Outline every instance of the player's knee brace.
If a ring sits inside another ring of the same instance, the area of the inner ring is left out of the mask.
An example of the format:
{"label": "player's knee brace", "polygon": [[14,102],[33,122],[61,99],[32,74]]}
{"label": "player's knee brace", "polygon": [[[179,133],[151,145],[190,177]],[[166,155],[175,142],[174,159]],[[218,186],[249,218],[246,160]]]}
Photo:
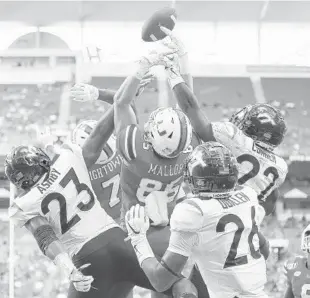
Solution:
{"label": "player's knee brace", "polygon": [[190,280],[183,278],[175,283],[172,288],[172,290],[173,298],[197,298],[198,296],[197,290]]}

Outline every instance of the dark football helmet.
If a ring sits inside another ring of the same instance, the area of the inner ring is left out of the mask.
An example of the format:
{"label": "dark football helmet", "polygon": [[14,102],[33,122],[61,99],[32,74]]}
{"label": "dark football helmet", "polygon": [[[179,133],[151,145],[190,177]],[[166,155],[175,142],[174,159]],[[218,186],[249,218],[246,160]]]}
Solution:
{"label": "dark football helmet", "polygon": [[276,108],[268,104],[262,104],[258,103],[260,104],[249,105],[245,107],[236,113],[231,117],[230,121],[243,131],[243,133],[253,139],[258,145],[267,149],[271,151],[279,145],[280,145],[284,138],[287,129],[286,124],[282,116],[280,111]]}
{"label": "dark football helmet", "polygon": [[50,172],[51,161],[48,155],[44,153],[41,149],[33,146],[20,146],[13,149],[11,153],[7,155],[5,162],[5,173],[7,177],[17,188],[25,190],[29,189],[33,186],[42,178],[44,174]]}
{"label": "dark football helmet", "polygon": [[189,156],[185,164],[184,179],[188,184],[194,194],[203,194],[208,197],[216,198],[217,197],[226,197],[234,190],[238,180],[238,171],[236,158],[232,154],[229,149],[217,142],[207,142],[195,148],[193,152]]}

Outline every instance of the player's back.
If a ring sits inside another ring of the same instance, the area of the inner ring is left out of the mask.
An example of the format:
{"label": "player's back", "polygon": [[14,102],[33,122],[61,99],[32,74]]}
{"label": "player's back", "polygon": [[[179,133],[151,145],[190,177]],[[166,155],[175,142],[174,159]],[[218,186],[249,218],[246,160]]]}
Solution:
{"label": "player's back", "polygon": [[119,136],[118,146],[120,151],[126,162],[123,165],[121,173],[121,185],[123,192],[122,200],[126,201],[127,200],[136,203],[136,199],[144,204],[146,198],[152,191],[165,191],[169,199],[169,203],[174,200],[181,186],[183,179],[183,172],[184,162],[191,151],[199,144],[199,140],[196,134],[193,134],[191,144],[187,150],[182,152],[179,156],[171,159],[162,157],[156,154],[150,144],[144,141],[143,132],[135,125],[131,125],[126,128],[123,134]]}
{"label": "player's back", "polygon": [[123,158],[119,153],[116,148],[116,139],[113,134],[108,141],[101,154],[99,158],[89,171],[89,174],[93,189],[100,203],[102,208],[114,219],[119,219],[120,215],[120,177],[121,167],[123,162]]}
{"label": "player's back", "polygon": [[[266,267],[265,260],[259,251],[258,226],[261,222],[264,216],[263,208],[258,204],[255,191],[247,187],[240,190],[235,191],[233,195],[227,198],[204,200],[194,198],[184,201],[185,205],[189,204],[191,208],[196,208],[202,215],[200,223],[193,223],[199,225],[197,232],[199,240],[197,245],[193,251],[193,260],[197,265],[208,287],[211,298],[216,297],[223,297],[227,298],[249,294],[262,293],[266,279]],[[193,219],[188,218],[187,226],[192,224]]]}
{"label": "player's back", "polygon": [[93,191],[86,166],[82,154],[81,148],[76,145],[68,144],[64,144],[59,154],[54,158],[49,175],[46,179],[42,181],[25,194],[15,199],[13,204],[10,209],[10,215],[16,222],[20,226],[24,225],[27,221],[36,216],[42,216],[46,218],[52,227],[60,241],[62,242],[70,255],[76,254],[87,241],[93,238],[102,232],[111,228],[117,226],[113,219],[102,209]]}
{"label": "player's back", "polygon": [[288,286],[291,287],[294,298],[300,298],[307,297],[309,296],[310,288],[310,275],[309,270],[306,266],[307,262],[307,258],[300,256],[296,256],[293,261],[288,261],[284,267]]}
{"label": "player's back", "polygon": [[288,169],[286,162],[280,157],[276,155],[272,152],[268,151],[263,148],[256,145],[252,138],[247,136],[233,124],[229,122],[216,122],[212,124],[214,137],[219,142],[231,150],[236,157],[239,165],[239,177],[238,184],[251,187],[257,192],[258,198],[260,201],[264,201],[272,191],[279,187],[284,182]]}

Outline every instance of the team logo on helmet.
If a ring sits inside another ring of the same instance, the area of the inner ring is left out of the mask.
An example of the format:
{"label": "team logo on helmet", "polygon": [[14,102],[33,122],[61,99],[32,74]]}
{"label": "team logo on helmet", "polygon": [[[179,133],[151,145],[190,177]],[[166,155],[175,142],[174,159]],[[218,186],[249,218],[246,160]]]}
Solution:
{"label": "team logo on helmet", "polygon": [[230,151],[222,145],[216,142],[210,142],[197,146],[189,156],[185,164],[184,177],[185,180],[189,185],[193,193],[200,194],[204,194],[209,197],[218,198],[227,197],[234,189],[237,184],[238,176],[237,161]]}
{"label": "team logo on helmet", "polygon": [[245,107],[233,115],[230,120],[233,123],[240,129],[242,130],[244,134],[250,137],[254,140],[256,144],[267,149],[268,150],[272,150],[279,145],[280,145],[284,138],[286,131],[286,125],[283,117],[280,111],[274,107],[268,104],[257,104],[253,105],[249,105]]}
{"label": "team logo on helmet", "polygon": [[144,125],[145,136],[145,140],[151,144],[155,152],[161,156],[167,158],[174,158],[184,151],[189,147],[192,137],[192,128],[190,122],[188,118],[181,110],[170,108],[160,108],[151,113],[148,122]]}
{"label": "team logo on helmet", "polygon": [[13,149],[11,153],[6,157],[5,164],[5,173],[9,180],[17,187],[25,190],[30,188],[36,184],[44,175],[50,171],[51,161],[48,155],[39,148],[31,146],[20,146]]}

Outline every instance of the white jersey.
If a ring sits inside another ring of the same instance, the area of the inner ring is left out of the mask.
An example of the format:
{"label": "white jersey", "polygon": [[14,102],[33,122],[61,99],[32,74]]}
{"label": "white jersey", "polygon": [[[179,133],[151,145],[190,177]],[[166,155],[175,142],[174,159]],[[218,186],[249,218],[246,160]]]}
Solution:
{"label": "white jersey", "polygon": [[213,134],[216,140],[231,150],[236,157],[239,165],[239,177],[238,184],[251,187],[257,192],[258,198],[261,201],[265,201],[268,196],[283,183],[288,171],[288,167],[285,161],[280,157],[269,151],[255,145],[253,139],[247,136],[233,124],[229,122],[214,122],[212,124]]}
{"label": "white jersey", "polygon": [[203,200],[196,198],[189,198],[178,204],[175,208],[170,221],[171,229],[171,236],[168,250],[188,257],[197,265],[207,287],[211,298],[258,297],[265,297],[264,288],[266,281],[266,265],[264,257],[259,252],[258,228],[265,214],[264,209],[258,203],[255,191],[247,186],[240,190],[236,191],[228,198]]}
{"label": "white jersey", "polygon": [[59,154],[54,160],[50,172],[49,177],[38,184],[25,194],[16,198],[10,208],[9,213],[16,225],[21,226],[25,225],[27,221],[37,216],[41,216],[46,218],[56,234],[58,238],[65,247],[71,257],[79,251],[86,242],[103,232],[113,227],[119,226],[115,222],[101,207],[93,191],[88,173],[80,147],[72,144],[64,144]]}

